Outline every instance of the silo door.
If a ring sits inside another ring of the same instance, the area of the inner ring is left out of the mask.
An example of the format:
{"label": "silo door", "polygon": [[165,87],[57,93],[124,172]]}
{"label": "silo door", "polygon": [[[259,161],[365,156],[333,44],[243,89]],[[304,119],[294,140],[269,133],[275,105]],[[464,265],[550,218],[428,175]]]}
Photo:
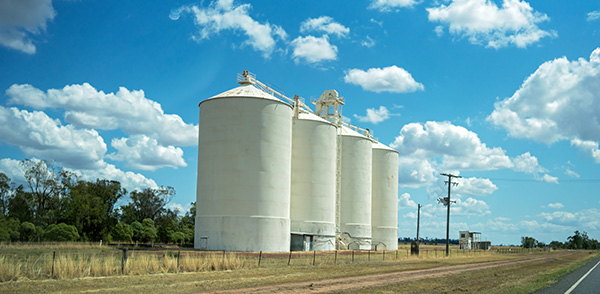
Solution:
{"label": "silo door", "polygon": [[200,240],[198,249],[205,250],[208,248],[208,236],[201,236],[199,242]]}

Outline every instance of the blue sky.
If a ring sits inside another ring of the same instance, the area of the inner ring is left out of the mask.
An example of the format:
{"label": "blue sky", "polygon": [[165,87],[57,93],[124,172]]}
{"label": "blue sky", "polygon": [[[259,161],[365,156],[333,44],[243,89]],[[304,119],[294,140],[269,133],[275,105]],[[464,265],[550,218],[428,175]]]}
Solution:
{"label": "blue sky", "polygon": [[576,230],[587,231],[591,238],[600,238],[600,175],[600,5],[599,1],[485,0],[423,1],[403,0],[345,1],[64,1],[5,0],[0,4],[0,169],[18,183],[23,178],[16,161],[26,158],[48,159],[89,179],[100,177],[120,180],[127,189],[173,185],[177,194],[170,205],[186,209],[196,196],[198,102],[237,86],[236,75],[246,69],[292,98],[296,93],[307,101],[318,98],[324,90],[335,89],[346,99],[342,114],[353,124],[373,130],[376,138],[400,151],[399,184],[399,236],[408,237],[416,235],[416,205],[422,203],[421,236],[445,237],[445,208],[435,200],[447,193],[440,172],[463,175],[452,196],[457,202],[451,213],[451,237],[456,238],[459,230],[479,231],[494,244],[517,244],[526,234],[542,241],[564,240]]}

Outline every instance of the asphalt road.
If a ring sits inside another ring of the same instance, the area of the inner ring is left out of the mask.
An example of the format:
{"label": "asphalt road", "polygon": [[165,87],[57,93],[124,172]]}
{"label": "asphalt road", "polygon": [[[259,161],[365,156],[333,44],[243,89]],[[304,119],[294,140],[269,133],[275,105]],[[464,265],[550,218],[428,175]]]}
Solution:
{"label": "asphalt road", "polygon": [[557,283],[542,289],[536,292],[538,294],[575,294],[600,293],[600,258],[597,258],[574,271],[560,278]]}

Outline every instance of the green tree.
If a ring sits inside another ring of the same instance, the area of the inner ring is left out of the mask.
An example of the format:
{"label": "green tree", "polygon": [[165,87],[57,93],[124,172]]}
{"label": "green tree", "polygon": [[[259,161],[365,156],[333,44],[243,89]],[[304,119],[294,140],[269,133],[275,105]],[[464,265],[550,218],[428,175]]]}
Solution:
{"label": "green tree", "polygon": [[23,241],[31,241],[35,240],[36,228],[34,224],[30,222],[25,221],[20,224],[19,233],[20,231],[20,240]]}
{"label": "green tree", "polygon": [[91,240],[98,240],[105,239],[113,226],[117,224],[117,220],[115,206],[116,202],[124,196],[126,192],[117,181],[99,180],[93,182],[77,180],[76,182],[70,182],[65,185],[68,189],[68,193],[64,199],[65,205],[64,217],[65,221],[76,226],[79,232]]}
{"label": "green tree", "polygon": [[149,218],[147,218],[142,221],[143,229],[142,237],[142,241],[149,242],[156,240],[157,236],[157,231],[153,220]]}
{"label": "green tree", "polygon": [[125,242],[131,242],[134,234],[131,226],[125,223],[121,222],[118,222],[114,227],[111,233],[112,236],[114,240]]}
{"label": "green tree", "polygon": [[20,234],[19,230],[20,224],[19,220],[14,218],[7,218],[2,216],[0,219],[0,241],[19,241]]}
{"label": "green tree", "polygon": [[0,173],[0,215],[4,215],[4,216],[8,215],[8,209],[9,197],[12,191],[11,186],[11,181],[9,177],[5,174],[1,172]]}
{"label": "green tree", "polygon": [[144,227],[141,222],[135,221],[132,223],[131,224],[131,228],[133,232],[133,236],[134,240],[138,241],[142,241],[143,237],[144,229]]}
{"label": "green tree", "polygon": [[134,191],[130,193],[131,202],[126,205],[121,207],[122,215],[120,220],[130,223],[148,218],[154,220],[167,211],[165,207],[168,204],[175,193],[172,187],[162,188],[154,189],[147,188],[141,191]]}
{"label": "green tree", "polygon": [[559,241],[553,241],[548,245],[550,248],[557,249],[561,249],[565,248],[565,244]]}
{"label": "green tree", "polygon": [[45,161],[26,159],[20,162],[24,172],[24,176],[33,198],[32,205],[33,203],[34,221],[37,225],[46,225],[55,220],[55,216],[49,213],[53,209],[59,210],[57,206],[60,199],[60,193],[62,189],[59,176],[60,171],[51,164]]}
{"label": "green tree", "polygon": [[33,204],[33,198],[31,193],[25,192],[23,186],[19,185],[15,191],[13,196],[9,198],[8,203],[8,217],[19,219],[21,221],[25,221],[32,222],[34,218],[34,213],[32,208]]}
{"label": "green tree", "polygon": [[537,247],[538,243],[538,242],[535,238],[527,236],[525,236],[521,238],[521,246],[524,248],[533,248]]}
{"label": "green tree", "polygon": [[44,230],[44,239],[48,241],[77,241],[80,237],[76,227],[72,225],[68,225],[64,223],[60,223],[58,224],[52,224]]}

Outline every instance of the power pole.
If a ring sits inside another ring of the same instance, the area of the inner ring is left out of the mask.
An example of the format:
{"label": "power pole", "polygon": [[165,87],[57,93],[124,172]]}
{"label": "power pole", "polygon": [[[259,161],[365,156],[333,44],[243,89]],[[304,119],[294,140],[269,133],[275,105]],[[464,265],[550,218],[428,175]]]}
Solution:
{"label": "power pole", "polygon": [[458,176],[450,174],[446,174],[442,173],[441,175],[443,176],[447,176],[448,177],[448,181],[444,181],[448,184],[448,197],[446,198],[442,198],[438,199],[439,202],[447,206],[447,218],[446,239],[446,256],[449,256],[449,234],[450,214],[450,209],[451,203],[456,201],[451,201],[451,186],[454,184],[454,185],[458,185],[458,183],[453,183],[452,182],[452,178],[463,178],[460,176]]}
{"label": "power pole", "polygon": [[418,244],[419,242],[419,234],[420,218],[420,210],[421,206],[422,205],[418,204],[418,210],[417,227],[417,233],[416,240]]}

